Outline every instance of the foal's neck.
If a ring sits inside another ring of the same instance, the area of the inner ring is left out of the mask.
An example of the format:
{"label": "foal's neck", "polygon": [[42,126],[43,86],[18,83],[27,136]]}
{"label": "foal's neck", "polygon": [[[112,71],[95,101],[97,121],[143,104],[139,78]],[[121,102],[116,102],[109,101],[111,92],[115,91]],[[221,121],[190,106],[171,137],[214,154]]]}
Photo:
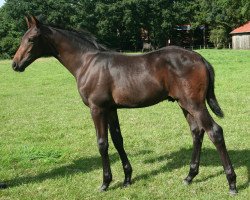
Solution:
{"label": "foal's neck", "polygon": [[65,34],[63,34],[63,31],[53,28],[49,27],[50,31],[48,38],[49,45],[51,49],[52,55],[60,61],[76,79],[81,70],[81,69],[84,65],[84,58],[87,54],[95,52],[97,52],[100,50],[93,48],[85,48],[81,46],[74,41],[74,37],[76,36],[69,37]]}

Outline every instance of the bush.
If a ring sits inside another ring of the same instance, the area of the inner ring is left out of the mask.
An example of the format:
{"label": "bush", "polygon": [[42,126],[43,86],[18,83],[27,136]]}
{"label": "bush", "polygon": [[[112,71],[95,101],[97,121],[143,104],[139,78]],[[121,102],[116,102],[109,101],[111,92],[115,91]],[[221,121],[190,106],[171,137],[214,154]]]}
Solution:
{"label": "bush", "polygon": [[17,49],[18,48],[19,38],[15,38],[10,35],[9,36],[2,38],[2,40],[0,42],[0,59],[8,59],[12,57]]}

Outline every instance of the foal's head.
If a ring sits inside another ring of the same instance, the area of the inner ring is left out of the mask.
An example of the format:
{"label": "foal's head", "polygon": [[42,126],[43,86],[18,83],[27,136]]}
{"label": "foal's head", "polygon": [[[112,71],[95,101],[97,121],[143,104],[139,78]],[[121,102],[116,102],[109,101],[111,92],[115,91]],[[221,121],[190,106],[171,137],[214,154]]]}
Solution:
{"label": "foal's head", "polygon": [[45,51],[43,39],[41,35],[41,28],[40,30],[41,23],[33,16],[29,17],[25,17],[27,23],[28,29],[26,33],[24,35],[21,41],[20,47],[19,48],[14,56],[12,66],[15,71],[23,72],[28,65],[30,64],[36,59],[42,56],[46,53]]}

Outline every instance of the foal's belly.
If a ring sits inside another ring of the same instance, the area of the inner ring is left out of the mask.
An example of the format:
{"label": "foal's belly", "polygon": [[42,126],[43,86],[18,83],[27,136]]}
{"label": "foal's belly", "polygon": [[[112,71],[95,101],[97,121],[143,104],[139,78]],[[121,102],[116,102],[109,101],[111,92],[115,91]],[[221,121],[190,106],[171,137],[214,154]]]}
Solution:
{"label": "foal's belly", "polygon": [[167,91],[160,87],[156,87],[153,85],[149,85],[145,87],[145,85],[140,85],[142,86],[130,87],[116,87],[113,91],[112,93],[114,101],[117,107],[132,108],[145,107],[153,105],[158,103],[168,98]]}

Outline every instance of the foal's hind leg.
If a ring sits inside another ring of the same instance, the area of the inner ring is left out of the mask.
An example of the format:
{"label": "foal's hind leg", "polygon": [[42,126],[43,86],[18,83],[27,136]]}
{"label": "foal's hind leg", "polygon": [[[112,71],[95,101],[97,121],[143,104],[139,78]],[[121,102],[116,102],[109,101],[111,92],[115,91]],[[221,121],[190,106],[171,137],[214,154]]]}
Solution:
{"label": "foal's hind leg", "polygon": [[209,137],[216,147],[221,159],[222,163],[229,185],[230,192],[231,194],[235,194],[237,193],[236,186],[236,176],[227,151],[223,135],[223,129],[213,120],[208,111],[205,105],[200,105],[202,106],[197,105],[199,106],[194,106],[190,109],[189,107],[189,112],[193,115],[199,126],[200,127],[202,128],[208,133]]}
{"label": "foal's hind leg", "polygon": [[184,183],[186,184],[190,184],[195,176],[199,173],[199,169],[200,159],[201,150],[204,134],[204,130],[199,128],[198,124],[197,123],[191,115],[184,109],[183,108],[183,112],[188,123],[189,124],[192,135],[193,141],[193,151],[190,166],[190,170],[188,176],[184,179]]}
{"label": "foal's hind leg", "polygon": [[109,114],[108,120],[109,128],[111,135],[111,137],[115,147],[117,150],[121,159],[125,176],[124,183],[123,182],[124,187],[125,187],[131,184],[132,168],[130,163],[127,157],[127,155],[124,149],[123,143],[123,139],[121,133],[118,117],[117,112],[117,110],[114,110],[109,113]]}

